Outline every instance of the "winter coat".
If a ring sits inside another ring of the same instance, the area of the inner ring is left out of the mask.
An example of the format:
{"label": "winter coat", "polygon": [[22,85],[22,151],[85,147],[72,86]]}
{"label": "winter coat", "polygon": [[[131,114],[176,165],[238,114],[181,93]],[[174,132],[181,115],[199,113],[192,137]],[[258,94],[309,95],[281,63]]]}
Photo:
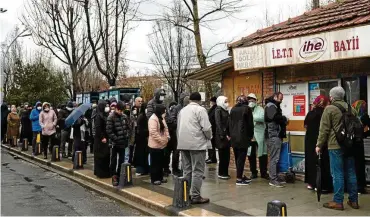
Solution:
{"label": "winter coat", "polygon": [[[110,152],[108,140],[108,135],[106,131],[106,129],[107,115],[109,114],[104,111],[107,104],[105,100],[100,100],[99,99],[97,108],[92,111],[95,111],[94,122],[94,126],[95,130],[94,135],[94,155],[98,157],[103,157],[108,156]],[[107,142],[103,144],[102,140],[105,138]]]}
{"label": "winter coat", "polygon": [[229,136],[229,112],[226,110],[225,110],[219,106],[218,105],[215,111],[215,119],[216,131],[214,137],[215,137],[216,147],[220,149],[221,148],[226,148],[230,147],[230,143],[228,139],[227,140],[227,136]]}
{"label": "winter coat", "polygon": [[62,130],[68,130],[72,129],[70,127],[66,129],[65,128],[65,122],[66,118],[70,115],[71,112],[66,109],[61,109],[59,113],[58,114],[58,123],[59,125]]}
{"label": "winter coat", "polygon": [[146,115],[149,120],[152,115],[154,113],[156,104],[161,104],[164,102],[160,101],[161,92],[162,93],[164,93],[164,89],[157,88],[156,90],[155,88],[154,94],[154,98],[149,101],[147,105],[147,113]]}
{"label": "winter coat", "polygon": [[180,112],[178,116],[177,134],[178,142],[178,150],[205,150],[212,147],[211,143],[212,135],[212,127],[209,121],[208,115],[206,109],[195,102],[191,102],[190,104],[183,108]]}
{"label": "winter coat", "polygon": [[158,117],[157,117],[154,113],[150,119],[149,118],[148,124],[149,134],[148,145],[150,148],[157,149],[163,149],[166,147],[169,140],[169,133],[167,125],[165,120],[163,119],[162,121],[165,127],[164,132],[160,132],[160,126]]}
{"label": "winter coat", "polygon": [[106,126],[106,131],[108,135],[110,142],[113,146],[119,147],[123,147],[124,148],[128,146],[131,132],[130,131],[130,123],[129,119],[125,114],[119,115],[115,112],[114,112],[108,116]]}
{"label": "winter coat", "polygon": [[273,99],[273,97],[271,97],[267,99],[266,98],[265,116],[265,121],[267,126],[266,130],[267,130],[266,134],[267,138],[272,138],[276,137],[281,138],[286,138],[286,131],[287,119],[286,117],[282,115],[282,111],[280,107],[280,104]]}
{"label": "winter coat", "polygon": [[30,115],[31,111],[30,110],[26,110],[22,113],[21,118],[21,138],[28,138],[32,137],[32,123],[30,119]]}
{"label": "winter coat", "polygon": [[[326,145],[328,145],[328,149],[340,149],[340,147],[337,141],[335,134],[335,132],[338,132],[342,124],[341,122],[342,114],[342,113],[339,108],[332,104],[335,104],[334,103],[338,104],[342,106],[348,111],[348,104],[342,100],[334,100],[331,105],[327,106],[324,111],[321,119],[318,139],[317,142],[317,146],[321,147],[321,148]],[[353,115],[357,116],[356,110],[352,109]]]}
{"label": "winter coat", "polygon": [[[253,110],[254,131],[254,138],[257,142],[258,144],[258,148],[257,153],[258,157],[260,157],[264,155],[267,155],[267,147],[265,143],[265,130],[266,126],[264,120],[264,110],[261,106],[257,106],[251,110]],[[248,152],[248,156],[250,156],[250,152],[251,150],[249,148]]]}
{"label": "winter coat", "polygon": [[37,110],[37,105],[40,105],[41,107],[41,103],[39,102],[38,101],[35,105],[35,108],[31,111],[30,118],[31,122],[32,120],[32,131],[35,132],[40,132],[42,130],[41,127],[39,120],[39,116],[41,112],[42,111]]}
{"label": "winter coat", "polygon": [[216,128],[215,113],[217,106],[218,105],[215,105],[211,107],[208,112],[209,120],[212,126],[212,134],[215,135],[216,133]]}
{"label": "winter coat", "polygon": [[17,137],[18,139],[19,135],[20,119],[18,115],[18,114],[12,112],[8,114],[7,121],[7,137],[8,139],[12,139],[13,137]]}
{"label": "winter coat", "polygon": [[171,132],[172,130],[176,131],[177,127],[177,118],[179,113],[184,106],[184,101],[185,97],[189,96],[189,94],[185,93],[181,93],[180,96],[179,100],[179,104],[169,111],[168,117],[166,117],[166,121],[168,126]]}
{"label": "winter coat", "polygon": [[[4,102],[1,106],[1,136],[4,137],[7,131],[7,118],[9,113],[7,104],[5,103]],[[4,138],[2,138],[0,138],[2,139]]]}
{"label": "winter coat", "polygon": [[57,117],[54,111],[53,110],[49,110],[49,112],[42,111],[39,116],[39,120],[42,130],[42,135],[52,135],[56,133],[57,119]]}
{"label": "winter coat", "polygon": [[230,112],[229,125],[229,129],[231,140],[231,145],[235,148],[243,148],[247,149],[249,147],[254,135],[254,126],[252,110],[246,105],[242,104],[238,104],[232,108]]}

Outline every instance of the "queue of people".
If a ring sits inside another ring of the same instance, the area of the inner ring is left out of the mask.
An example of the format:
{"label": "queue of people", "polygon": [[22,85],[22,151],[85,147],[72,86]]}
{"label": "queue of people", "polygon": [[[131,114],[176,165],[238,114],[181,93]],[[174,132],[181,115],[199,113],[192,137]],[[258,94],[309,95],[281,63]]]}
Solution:
{"label": "queue of people", "polygon": [[[92,108],[70,126],[65,126],[65,121],[77,105],[72,102],[58,106],[56,110],[52,109],[50,103],[37,102],[33,108],[26,102],[22,114],[18,115],[15,105],[8,112],[7,105],[2,104],[2,127],[6,119],[6,132],[2,131],[2,140],[6,134],[8,139],[17,138],[21,127],[20,138],[31,140],[34,154],[36,141],[40,135],[45,159],[48,151],[55,145],[61,146],[61,154],[63,158],[73,157],[73,151],[83,151],[83,162],[86,163],[86,153],[89,142],[91,150],[94,154],[94,174],[100,178],[112,178],[112,186],[119,185],[121,164],[125,162],[132,163],[138,176],[150,174],[151,183],[156,186],[167,182],[165,177],[171,174],[183,176],[189,181],[191,201],[194,204],[208,203],[210,199],[201,197],[201,190],[206,164],[218,163],[218,178],[225,180],[231,179],[229,167],[231,147],[234,153],[236,168],[236,185],[241,186],[250,185],[255,178],[260,177],[269,180],[269,186],[284,187],[284,181],[279,176],[278,166],[283,140],[287,137],[286,128],[289,122],[288,118],[284,116],[280,105],[284,98],[283,93],[276,93],[266,99],[264,108],[258,104],[259,99],[253,94],[238,96],[236,105],[230,106],[227,96],[211,97],[209,112],[200,104],[201,96],[197,91],[191,94],[181,93],[179,103],[171,103],[167,108],[164,104],[165,90],[156,88],[153,99],[146,103],[139,97],[132,103],[129,96],[124,96],[120,102],[113,98],[92,103]],[[305,139],[305,181],[309,190],[316,189],[316,167],[317,155],[320,154],[322,164],[321,171],[323,193],[334,192],[333,202],[323,204],[326,208],[343,210],[344,182],[349,195],[348,204],[355,209],[359,209],[357,192],[365,193],[365,163],[363,138],[368,137],[370,122],[365,101],[357,101],[351,106],[344,101],[344,88],[336,87],[330,91],[330,99],[321,95],[314,100],[312,110],[307,114],[304,124],[307,131]],[[349,111],[361,121],[364,136],[354,144],[349,155],[343,148],[342,141],[337,138],[338,132],[345,127],[342,118]],[[247,177],[244,173],[244,168],[248,156],[251,176]],[[259,175],[257,168],[257,157],[259,162]],[[342,106],[345,110],[341,111]]]}

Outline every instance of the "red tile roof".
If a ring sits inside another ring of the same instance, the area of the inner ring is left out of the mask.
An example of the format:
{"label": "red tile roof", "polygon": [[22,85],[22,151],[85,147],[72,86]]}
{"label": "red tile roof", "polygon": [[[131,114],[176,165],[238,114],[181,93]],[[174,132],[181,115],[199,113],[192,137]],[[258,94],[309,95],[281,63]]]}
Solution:
{"label": "red tile roof", "polygon": [[228,45],[229,48],[241,47],[245,47],[268,42],[291,38],[338,29],[366,24],[370,24],[370,0],[346,0],[339,3],[332,3],[320,8],[306,12],[304,14],[294,18],[291,18],[286,21],[258,31],[250,35]]}

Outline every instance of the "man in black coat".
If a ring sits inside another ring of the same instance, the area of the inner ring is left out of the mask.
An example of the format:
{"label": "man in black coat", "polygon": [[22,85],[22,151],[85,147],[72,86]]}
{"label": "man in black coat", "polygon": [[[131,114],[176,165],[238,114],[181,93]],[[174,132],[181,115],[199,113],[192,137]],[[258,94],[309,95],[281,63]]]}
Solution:
{"label": "man in black coat", "polygon": [[[119,177],[121,168],[121,164],[124,163],[125,157],[125,148],[128,147],[129,141],[130,136],[132,132],[130,132],[130,123],[129,118],[124,112],[126,108],[125,104],[120,101],[117,103],[116,110],[112,113],[111,113],[107,119],[106,130],[109,140],[112,146],[111,154],[111,158],[110,162],[111,162],[110,168],[112,176],[112,186],[118,186],[119,182]],[[117,156],[118,158],[118,166],[117,163]]]}
{"label": "man in black coat", "polygon": [[236,185],[249,185],[252,179],[243,176],[244,168],[248,150],[254,135],[254,126],[252,110],[248,106],[248,101],[246,96],[242,95],[237,98],[237,103],[232,109],[230,113],[229,129],[231,140],[231,144],[233,148],[237,170],[237,176]]}
{"label": "man in black coat", "polygon": [[[215,114],[215,110],[217,107],[216,101],[217,99],[216,97],[212,97],[210,100],[210,108],[208,112],[209,120],[212,126],[212,135],[215,135],[216,133],[216,129]],[[211,140],[212,145],[212,149],[208,149],[208,158],[206,161],[207,164],[217,163],[216,151],[215,147],[215,138],[214,136]]]}
{"label": "man in black coat", "polygon": [[166,95],[165,91],[164,89],[156,88],[154,91],[154,95],[153,99],[150,100],[147,105],[147,115],[148,121],[154,112],[155,110],[155,105],[158,104],[162,104]]}

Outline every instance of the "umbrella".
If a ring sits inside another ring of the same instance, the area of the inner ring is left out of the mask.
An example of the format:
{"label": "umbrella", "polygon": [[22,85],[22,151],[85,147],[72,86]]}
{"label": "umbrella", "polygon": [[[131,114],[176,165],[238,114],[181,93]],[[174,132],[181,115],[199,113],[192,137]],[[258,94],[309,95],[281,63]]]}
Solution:
{"label": "umbrella", "polygon": [[80,117],[84,115],[87,110],[91,108],[91,103],[84,103],[77,108],[66,118],[65,123],[65,127],[67,128],[74,124],[74,122],[80,118]]}
{"label": "umbrella", "polygon": [[318,154],[318,159],[316,167],[317,171],[315,172],[317,172],[316,177],[316,182],[317,194],[317,198],[318,202],[320,202],[321,192],[322,194],[321,181],[321,153]]}

